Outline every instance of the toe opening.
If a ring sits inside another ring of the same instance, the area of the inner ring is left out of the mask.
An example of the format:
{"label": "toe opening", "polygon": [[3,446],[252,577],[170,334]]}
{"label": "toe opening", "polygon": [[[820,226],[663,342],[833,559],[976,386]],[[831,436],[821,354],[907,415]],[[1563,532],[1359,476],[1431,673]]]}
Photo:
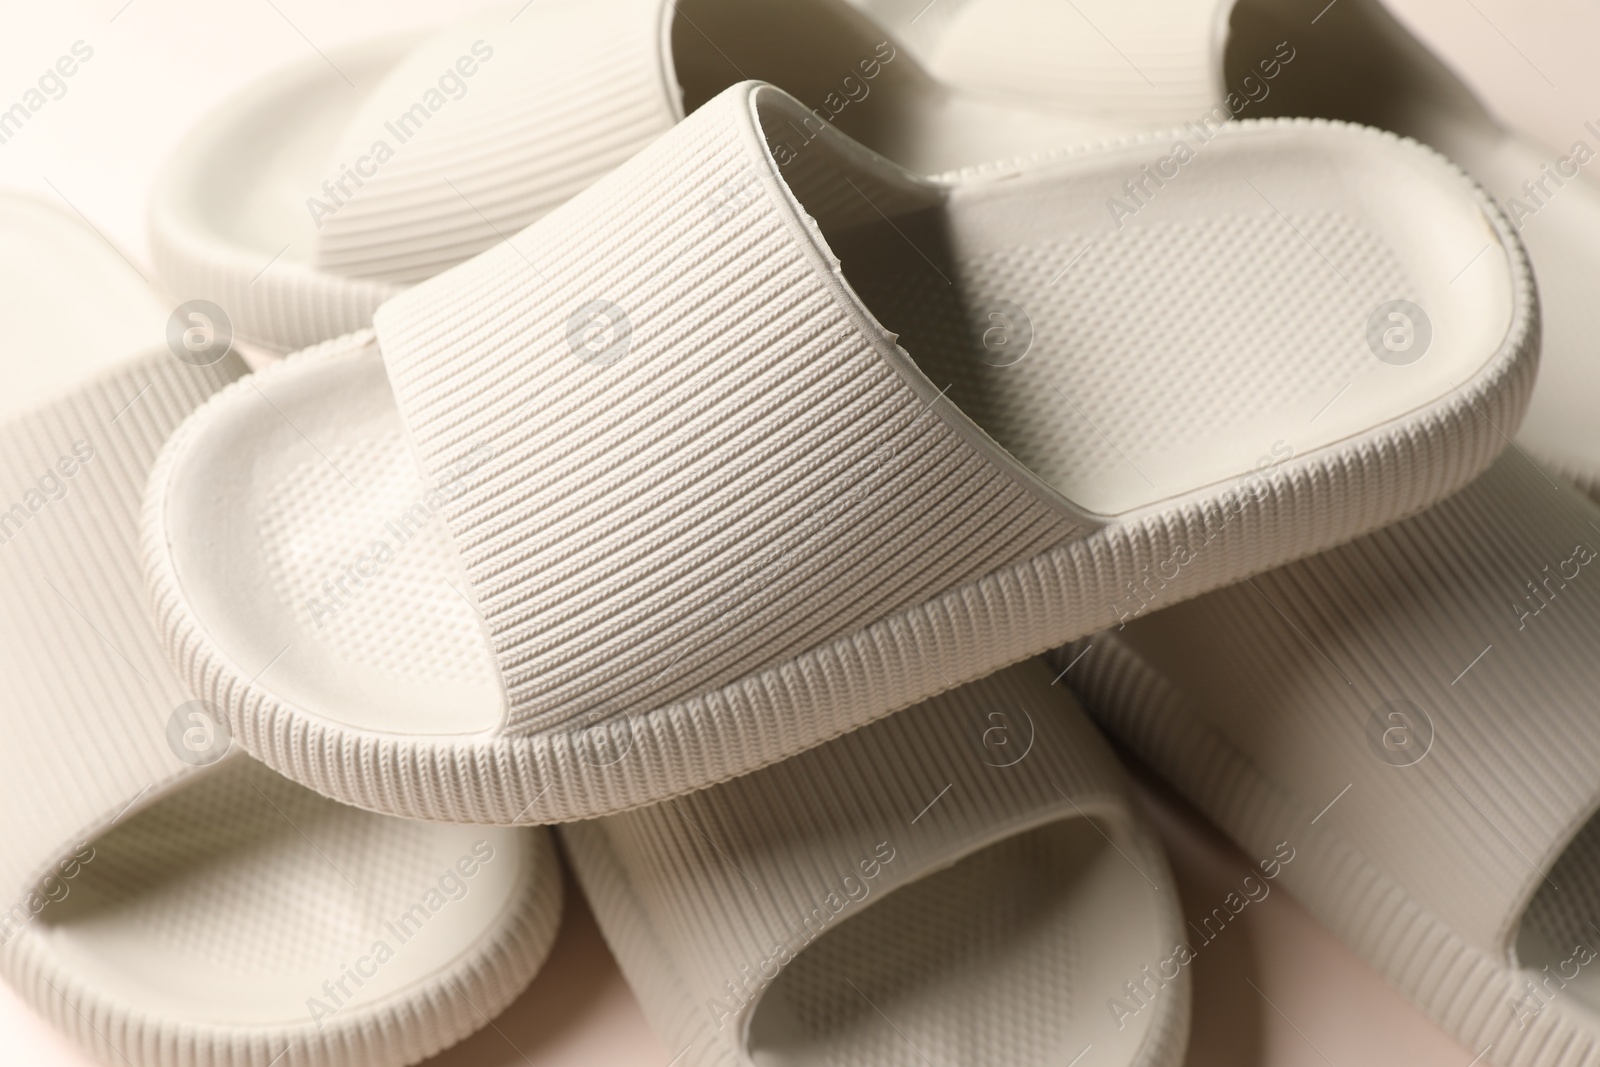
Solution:
{"label": "toe opening", "polygon": [[[887,1067],[922,1067],[926,1063],[1002,1062],[1022,1066],[1066,1063],[1092,1042],[1100,1062],[1131,1062],[1157,1019],[1186,995],[1168,987],[1179,978],[1147,980],[1143,969],[1165,957],[1155,891],[1128,858],[1137,851],[1111,844],[1119,832],[1115,820],[1075,818],[1046,825],[995,843],[890,894],[824,930],[791,960],[764,993],[749,1022],[748,1049],[760,1067],[797,1067],[867,1061]],[[1127,997],[1123,983],[1144,984],[1149,994],[1132,1013],[1112,1011],[1110,1001]]]}

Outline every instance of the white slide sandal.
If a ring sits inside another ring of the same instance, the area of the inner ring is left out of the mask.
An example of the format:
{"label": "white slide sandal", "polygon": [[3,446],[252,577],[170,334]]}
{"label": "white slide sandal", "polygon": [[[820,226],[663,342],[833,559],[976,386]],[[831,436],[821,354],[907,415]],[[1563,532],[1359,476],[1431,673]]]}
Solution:
{"label": "white slide sandal", "polygon": [[0,746],[0,791],[7,799],[0,842],[0,972],[41,1015],[105,1062],[139,1067],[400,1065],[414,1063],[483,1026],[532,980],[553,940],[562,910],[559,866],[548,831],[426,825],[372,815],[328,801],[272,772],[232,745],[221,714],[186,694],[168,665],[149,620],[138,550],[140,496],[163,439],[206,397],[247,370],[218,335],[182,337],[206,324],[180,315],[175,348],[162,341],[169,317],[138,273],[90,228],[41,201],[0,196],[0,306],[4,307],[7,389],[0,420],[0,667],[6,686],[6,742]]}
{"label": "white slide sandal", "polygon": [[1592,669],[1600,634],[1600,507],[1511,452],[1472,486],[1421,515],[1340,548],[1095,637],[1057,653],[1063,663],[1082,656],[1070,674],[1089,711],[1249,851],[1288,839],[1298,854],[1282,883],[1323,923],[1437,1023],[1488,1063],[1509,1067],[1589,1067],[1600,1062],[1600,720]]}
{"label": "white slide sandal", "polygon": [[1058,1067],[1069,1062],[1174,1067],[1184,1059],[1190,1009],[1188,935],[1162,848],[1130,795],[1117,760],[1083,713],[1036,660],[934,698],[777,766],[668,803],[561,828],[566,850],[608,942],[662,1042],[685,1066],[866,1064],[891,1067],[988,1062],[1020,1067]]}
{"label": "white slide sandal", "polygon": [[1594,418],[1595,398],[1600,397],[1600,314],[1592,295],[1600,264],[1600,116],[1570,143],[1547,149],[1505,125],[1378,0],[1340,0],[1335,4],[1286,0],[1162,0],[1128,4],[1115,0],[1088,0],[1070,5],[1028,0],[944,0],[918,19],[917,5],[900,0],[858,0],[881,24],[905,38],[935,76],[966,88],[1047,100],[1132,129],[1185,126],[1176,136],[1195,146],[1197,127],[1209,128],[1228,115],[1250,118],[1304,116],[1357,122],[1397,132],[1434,148],[1459,164],[1497,200],[1526,245],[1539,284],[1543,329],[1543,365],[1518,442],[1546,465],[1600,495],[1600,421]]}
{"label": "white slide sandal", "polygon": [[[1522,256],[1500,217],[1463,177],[1427,150],[1366,128],[1305,122],[1231,127],[1135,229],[1104,230],[1099,191],[1152,158],[1149,141],[939,184],[915,177],[828,128],[806,145],[787,143],[805,109],[779,89],[750,82],[730,89],[611,175],[509,242],[392,300],[378,313],[376,331],[282,363],[219,395],[174,435],[152,480],[145,522],[158,624],[182,677],[226,713],[247,749],[290,778],[336,799],[389,814],[490,823],[572,821],[651,803],[753,770],[1097,628],[1345,540],[1428,505],[1483,470],[1517,421],[1535,367],[1536,309]],[[1398,298],[1433,308],[1427,354],[1393,362],[1369,332],[1375,313]],[[1484,239],[1498,245],[1471,279],[1453,276]]]}
{"label": "white slide sandal", "polygon": [[242,338],[284,353],[370,325],[372,311],[389,295],[485,249],[528,225],[636,153],[698,106],[735,82],[758,77],[790,90],[814,110],[811,129],[826,120],[915,171],[926,173],[1104,138],[1113,127],[1057,110],[960,91],[932,79],[875,24],[841,0],[796,0],[760,5],[728,0],[516,0],[424,37],[376,41],[284,70],[229,101],[188,135],[160,176],[151,204],[151,242],[163,282],[178,298],[206,298],[224,307]]}

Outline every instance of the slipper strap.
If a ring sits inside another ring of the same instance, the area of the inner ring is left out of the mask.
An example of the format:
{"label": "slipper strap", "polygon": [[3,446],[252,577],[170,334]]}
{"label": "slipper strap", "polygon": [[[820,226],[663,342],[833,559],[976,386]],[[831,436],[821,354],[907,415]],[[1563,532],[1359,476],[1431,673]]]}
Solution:
{"label": "slipper strap", "polygon": [[192,702],[175,678],[150,624],[139,556],[139,515],[146,477],[163,442],[183,418],[215,390],[246,371],[236,355],[204,368],[187,365],[163,350],[145,353],[0,428],[0,673],[9,710],[0,758],[0,790],[5,800],[0,825],[0,945],[11,938],[77,870],[94,835],[229,752],[226,721]]}
{"label": "slipper strap", "polygon": [[423,280],[488,248],[533,222],[620,164],[674,124],[682,108],[666,50],[663,0],[522,0],[496,6],[458,26],[435,34],[387,73],[354,113],[329,162],[329,174],[337,184],[317,196],[315,265],[332,273],[402,284]]}
{"label": "slipper strap", "polygon": [[[527,734],[653,709],[715,688],[1060,543],[1077,528],[996,457],[917,371],[851,296],[813,223],[794,201],[757,129],[753,83],[724,93],[607,178],[509,242],[390,301],[374,320],[398,406],[427,478],[460,486],[444,510],[503,673],[509,701],[508,732]],[[887,174],[870,203],[835,179],[851,212],[896,211],[893,197],[930,198],[929,189],[874,156],[852,181],[876,190],[868,175]],[[803,169],[828,159],[820,140],[799,150]],[[865,676],[849,680],[865,693],[880,683]]]}
{"label": "slipper strap", "polygon": [[[1090,816],[1135,865],[1165,891],[1166,864],[1140,850],[1119,765],[1095,729],[1039,661],[1029,661],[901,712],[782,763],[670,802],[562,828],[577,867],[618,951],[629,954],[635,934],[654,946],[629,970],[672,1052],[691,1042],[701,1050],[721,1044],[737,1048],[759,1000],[790,959],[890,893],[993,843],[1057,820]],[[609,919],[630,916],[646,920],[633,934],[609,927]],[[607,905],[618,894],[630,897],[625,908]],[[703,1050],[694,1062],[712,1060]]]}

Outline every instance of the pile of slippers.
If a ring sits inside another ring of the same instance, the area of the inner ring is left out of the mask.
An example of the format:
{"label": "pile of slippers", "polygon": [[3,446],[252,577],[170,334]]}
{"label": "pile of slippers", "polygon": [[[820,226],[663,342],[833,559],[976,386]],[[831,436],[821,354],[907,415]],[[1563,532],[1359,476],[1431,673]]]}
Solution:
{"label": "pile of slippers", "polygon": [[103,1061],[142,1067],[401,1067],[483,1028],[533,980],[557,935],[567,865],[661,1041],[683,1065],[1178,1065],[1187,1050],[1192,942],[1165,856],[1103,731],[1168,781],[1432,1020],[1499,1067],[1600,1065],[1600,693],[1600,506],[1600,365],[1591,281],[1600,274],[1600,185],[1568,174],[1515,226],[1504,207],[1549,172],[1544,151],[1501,125],[1375,0],[1146,0],[1104,26],[1063,5],[1015,0],[519,0],[418,38],[380,39],[271,75],[187,135],[161,174],[149,210],[159,294],[81,221],[37,200],[0,198],[0,293],[8,334],[0,415],[0,664],[7,702],[0,753],[0,973],[37,1011]]}

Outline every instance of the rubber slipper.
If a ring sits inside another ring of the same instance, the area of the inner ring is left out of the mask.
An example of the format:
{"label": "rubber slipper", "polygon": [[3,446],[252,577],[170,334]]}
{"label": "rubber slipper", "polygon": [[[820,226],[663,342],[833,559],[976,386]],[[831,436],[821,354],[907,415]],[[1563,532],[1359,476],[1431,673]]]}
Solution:
{"label": "rubber slipper", "polygon": [[1282,882],[1307,908],[1431,1018],[1489,1063],[1519,1067],[1600,1063],[1600,824],[1599,731],[1590,666],[1600,635],[1600,507],[1509,452],[1481,480],[1424,514],[1330,552],[1100,635],[1059,655],[1082,659],[1070,674],[1092,713],[1252,853],[1287,839],[1298,855]]}
{"label": "rubber slipper", "polygon": [[[1007,92],[1089,111],[1104,122],[1124,121],[1131,128],[1183,126],[1176,136],[1197,149],[1209,131],[1232,117],[1310,116],[1371,124],[1428,144],[1458,163],[1495,197],[1524,241],[1539,282],[1543,327],[1543,365],[1518,442],[1542,462],[1600,497],[1600,424],[1591,416],[1600,392],[1600,363],[1593,352],[1600,321],[1590,290],[1600,271],[1600,123],[1590,123],[1570,145],[1549,151],[1493,116],[1454,73],[1377,0],[1343,0],[1333,5],[1275,0],[1167,0],[1154,5],[1046,5],[1027,0],[970,0],[936,5],[918,19],[916,7],[901,0],[859,0],[874,18],[901,35],[935,76],[974,91]],[[1118,198],[1136,210],[1144,193]],[[1458,269],[1469,273],[1479,265],[1464,259]]]}
{"label": "rubber slipper", "polygon": [[[600,183],[511,241],[388,302],[371,334],[277,366],[221,394],[175,434],[151,482],[146,527],[156,612],[172,658],[195,693],[223,708],[249,752],[322,794],[385,813],[458,821],[569,821],[663,800],[757,768],[1107,624],[1337,543],[1426,505],[1479,473],[1516,422],[1534,369],[1535,311],[1527,270],[1502,219],[1463,177],[1424,149],[1363,128],[1301,122],[1226,131],[1140,231],[1098,230],[1098,190],[1145,159],[1144,142],[940,184],[919,179],[829,129],[804,147],[784,142],[807,112],[782,91],[750,82],[728,91]],[[1373,309],[1404,294],[1435,309],[1430,358],[1396,366],[1365,335]],[[1487,238],[1501,242],[1473,278],[1454,279],[1458,259]]]}
{"label": "rubber slipper", "polygon": [[1084,1058],[1100,1064],[1175,1065],[1183,1061],[1189,1021],[1189,940],[1162,848],[1127,791],[1120,766],[1093,726],[1039,662],[1033,660],[905,711],[789,761],[673,802],[561,828],[566,850],[610,946],[664,1045],[684,1064],[999,1063],[1045,1067]]}
{"label": "rubber slipper", "polygon": [[226,103],[188,135],[158,179],[151,210],[151,242],[161,275],[173,293],[210,299],[226,309],[241,337],[283,353],[370,325],[372,311],[390,294],[499,243],[626,160],[701,104],[737,81],[760,77],[792,91],[813,108],[804,136],[828,121],[917,172],[931,172],[1099,138],[1110,128],[1068,113],[951,88],[931,78],[874,23],[841,0],[799,0],[758,8],[733,0],[516,0],[424,37],[381,40],[281,71]]}
{"label": "rubber slipper", "polygon": [[10,704],[0,756],[0,785],[9,801],[0,844],[0,972],[38,1012],[105,1062],[137,1065],[397,1065],[415,1062],[485,1025],[533,978],[553,939],[562,906],[559,870],[548,832],[407,824],[338,805],[291,783],[241,753],[218,711],[185,695],[149,625],[137,545],[140,496],[162,440],[206,396],[246,372],[202,311],[180,308],[173,327],[141,277],[90,228],[40,202],[0,197],[0,296],[7,332],[7,389],[0,416],[0,581],[9,609],[0,616],[0,667]]}

